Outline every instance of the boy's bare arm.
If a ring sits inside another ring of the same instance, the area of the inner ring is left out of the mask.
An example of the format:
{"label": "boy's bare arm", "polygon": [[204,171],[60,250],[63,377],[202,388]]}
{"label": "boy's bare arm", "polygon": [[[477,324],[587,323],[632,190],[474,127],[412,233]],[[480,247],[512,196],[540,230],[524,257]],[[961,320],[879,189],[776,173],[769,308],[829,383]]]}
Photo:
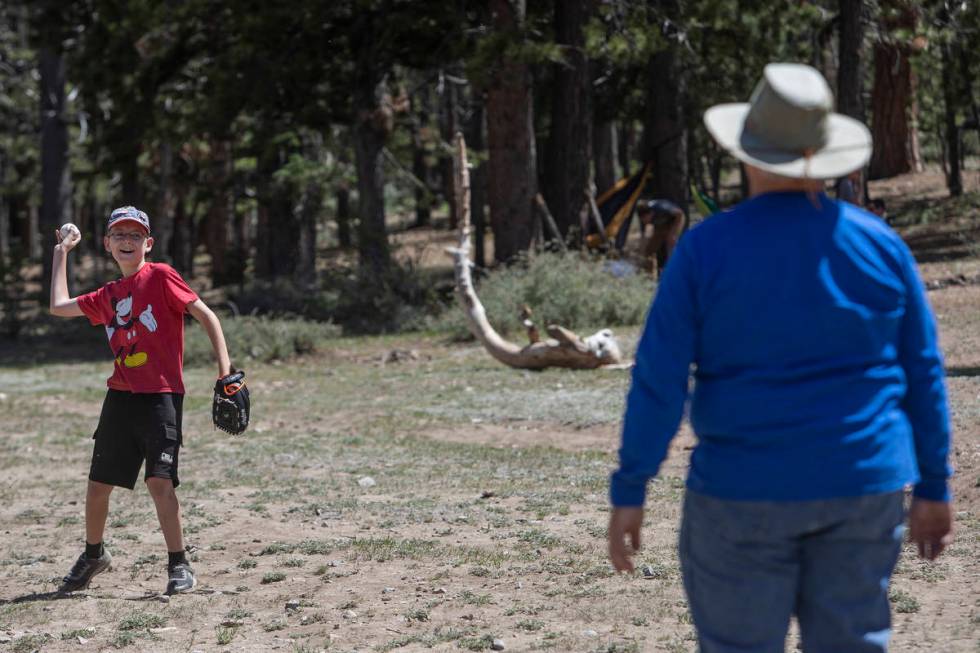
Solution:
{"label": "boy's bare arm", "polygon": [[210,340],[218,362],[218,379],[231,373],[231,366],[226,344],[220,322],[211,309],[201,300],[197,300],[187,305],[187,310],[204,328]]}
{"label": "boy's bare arm", "polygon": [[70,297],[67,285],[67,254],[80,242],[80,236],[76,231],[70,234],[68,238],[63,239],[59,230],[55,230],[57,243],[54,247],[49,309],[51,314],[62,317],[78,317],[84,315],[75,298]]}

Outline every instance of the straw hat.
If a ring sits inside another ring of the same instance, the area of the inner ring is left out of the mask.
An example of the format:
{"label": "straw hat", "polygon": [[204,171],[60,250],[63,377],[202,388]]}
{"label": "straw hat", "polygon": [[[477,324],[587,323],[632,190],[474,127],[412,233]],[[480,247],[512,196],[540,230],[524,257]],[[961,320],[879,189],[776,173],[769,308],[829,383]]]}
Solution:
{"label": "straw hat", "polygon": [[828,179],[843,176],[864,166],[871,156],[871,136],[867,127],[855,119],[833,112],[833,95],[825,79],[816,69],[802,64],[774,63],[768,64],[748,103],[733,103],[717,105],[704,112],[704,123],[713,137],[724,149],[743,162],[781,176],[793,178]]}

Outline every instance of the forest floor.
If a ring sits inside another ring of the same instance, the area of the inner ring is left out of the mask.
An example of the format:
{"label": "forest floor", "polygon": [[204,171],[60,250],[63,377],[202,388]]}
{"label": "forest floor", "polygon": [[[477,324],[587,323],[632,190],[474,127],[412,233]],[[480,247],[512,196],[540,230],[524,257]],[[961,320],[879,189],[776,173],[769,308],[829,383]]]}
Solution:
{"label": "forest floor", "polygon": [[[211,368],[187,369],[181,490],[186,535],[201,584],[196,592],[162,602],[166,558],[152,503],[144,489],[114,492],[107,537],[115,565],[86,591],[62,598],[52,592],[81,550],[85,480],[109,363],[67,359],[42,365],[0,363],[0,412],[5,433],[0,443],[0,651],[95,651],[123,647],[143,651],[296,651],[488,650],[496,638],[510,651],[695,651],[694,636],[682,588],[675,549],[683,483],[693,438],[685,425],[649,495],[643,545],[636,575],[615,575],[606,560],[607,478],[613,466],[628,371],[551,371],[533,374],[497,365],[477,344],[409,336],[337,339],[315,355],[278,364],[251,364],[253,423],[245,436],[236,438],[213,431],[210,422]],[[956,541],[937,563],[921,562],[906,545],[891,588],[895,652],[978,653],[980,644],[980,205],[942,199],[941,179],[922,175],[872,184],[872,195],[885,197],[898,227],[917,254],[941,328],[955,432]],[[620,334],[628,352],[634,348],[638,327]]]}

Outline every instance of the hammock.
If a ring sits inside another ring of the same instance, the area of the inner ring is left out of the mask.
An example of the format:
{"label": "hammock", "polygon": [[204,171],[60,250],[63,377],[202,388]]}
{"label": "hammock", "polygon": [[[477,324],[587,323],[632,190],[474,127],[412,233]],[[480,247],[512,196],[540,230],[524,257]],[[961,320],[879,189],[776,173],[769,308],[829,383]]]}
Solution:
{"label": "hammock", "polygon": [[599,226],[592,220],[587,221],[585,244],[592,249],[600,248],[604,243],[610,243],[620,252],[626,244],[636,204],[651,174],[652,162],[647,162],[637,174],[619,180],[595,200],[605,237],[599,231]]}
{"label": "hammock", "polygon": [[705,218],[709,217],[719,211],[718,207],[711,197],[696,188],[692,181],[690,186],[691,194],[697,209],[701,214]]}

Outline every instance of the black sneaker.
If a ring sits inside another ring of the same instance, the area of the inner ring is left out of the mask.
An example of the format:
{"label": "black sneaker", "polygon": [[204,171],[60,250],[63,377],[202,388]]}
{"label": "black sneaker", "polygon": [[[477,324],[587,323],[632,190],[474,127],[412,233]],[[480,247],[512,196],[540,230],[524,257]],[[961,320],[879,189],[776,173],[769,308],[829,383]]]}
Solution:
{"label": "black sneaker", "polygon": [[94,576],[111,569],[111,556],[108,549],[103,549],[103,554],[98,558],[89,558],[84,552],[80,555],[68,574],[63,579],[59,592],[72,592],[84,590],[88,587]]}
{"label": "black sneaker", "polygon": [[169,568],[168,573],[168,582],[165,594],[170,595],[192,591],[197,583],[196,578],[192,569],[188,563],[178,563]]}

